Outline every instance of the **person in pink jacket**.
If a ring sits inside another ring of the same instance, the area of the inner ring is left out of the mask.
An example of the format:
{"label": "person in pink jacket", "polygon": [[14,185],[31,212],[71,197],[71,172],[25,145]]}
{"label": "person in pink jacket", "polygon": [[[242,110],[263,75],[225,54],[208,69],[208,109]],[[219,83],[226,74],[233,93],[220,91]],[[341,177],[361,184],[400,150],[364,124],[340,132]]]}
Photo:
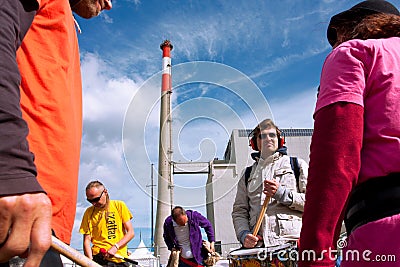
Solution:
{"label": "person in pink jacket", "polygon": [[[300,242],[299,266],[334,266],[335,252],[336,248],[343,248],[343,259],[341,266],[358,266],[362,267],[377,266],[399,266],[400,246],[400,82],[400,14],[397,8],[387,1],[377,0],[362,1],[350,9],[332,17],[328,29],[328,40],[334,49],[327,57],[322,69],[320,89],[314,115],[314,131],[311,146],[309,174]],[[337,243],[343,218],[345,222],[348,238],[345,243]]]}

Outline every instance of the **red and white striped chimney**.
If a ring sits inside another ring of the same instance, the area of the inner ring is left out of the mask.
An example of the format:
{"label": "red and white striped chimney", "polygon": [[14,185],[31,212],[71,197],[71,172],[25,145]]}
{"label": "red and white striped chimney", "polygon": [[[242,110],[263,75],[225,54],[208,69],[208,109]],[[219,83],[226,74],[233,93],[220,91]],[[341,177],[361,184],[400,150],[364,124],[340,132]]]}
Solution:
{"label": "red and white striped chimney", "polygon": [[169,253],[163,239],[163,224],[165,219],[170,215],[173,204],[173,188],[172,163],[172,137],[171,98],[172,89],[171,74],[171,60],[170,53],[173,47],[169,40],[165,40],[160,46],[163,52],[162,65],[161,105],[160,106],[160,124],[159,147],[158,178],[158,191],[156,220],[155,233],[155,255],[160,257],[160,264],[167,265]]}

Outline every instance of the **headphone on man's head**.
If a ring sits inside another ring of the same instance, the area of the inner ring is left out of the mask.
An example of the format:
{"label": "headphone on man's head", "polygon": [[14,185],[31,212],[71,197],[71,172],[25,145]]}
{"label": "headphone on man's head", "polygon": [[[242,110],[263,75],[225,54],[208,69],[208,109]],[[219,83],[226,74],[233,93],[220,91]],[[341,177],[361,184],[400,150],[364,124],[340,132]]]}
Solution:
{"label": "headphone on man's head", "polygon": [[255,130],[256,132],[257,126],[256,128],[252,130],[248,136],[249,140],[249,145],[253,150],[258,151],[259,151],[257,144],[257,135],[255,135]]}
{"label": "headphone on man's head", "polygon": [[279,135],[278,133],[278,148],[282,148],[283,147],[285,143],[285,139],[284,132],[279,129],[278,129],[280,133]]}
{"label": "headphone on man's head", "polygon": [[[252,130],[248,136],[249,140],[249,145],[252,149],[256,151],[260,151],[260,150],[257,145],[257,140],[259,132],[260,134],[260,129],[258,125],[256,128]],[[277,129],[278,143],[278,149],[284,146],[285,142],[284,133],[279,128],[275,128]]]}

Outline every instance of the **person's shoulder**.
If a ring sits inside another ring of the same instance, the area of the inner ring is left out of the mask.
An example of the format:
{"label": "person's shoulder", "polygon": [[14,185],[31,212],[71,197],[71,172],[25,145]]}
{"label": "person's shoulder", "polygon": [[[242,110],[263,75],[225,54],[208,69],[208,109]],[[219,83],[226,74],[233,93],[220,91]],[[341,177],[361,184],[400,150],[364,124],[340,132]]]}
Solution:
{"label": "person's shoulder", "polygon": [[303,158],[297,157],[298,164],[302,167],[306,166],[307,168],[308,166],[308,164]]}
{"label": "person's shoulder", "polygon": [[280,158],[287,160],[290,159],[290,156],[286,154],[283,154],[279,152],[277,152]]}
{"label": "person's shoulder", "polygon": [[360,59],[367,58],[377,53],[383,49],[385,50],[393,48],[393,49],[397,49],[400,44],[400,38],[396,37],[391,37],[393,38],[369,39],[364,40],[358,39],[354,39],[344,42],[334,49],[331,52],[328,56],[328,58],[356,58]]}
{"label": "person's shoulder", "polygon": [[206,217],[204,216],[199,212],[194,210],[190,210],[190,215],[189,213],[188,217],[197,218]]}
{"label": "person's shoulder", "polygon": [[276,152],[280,154],[279,155],[278,161],[279,161],[284,164],[290,164],[290,159],[291,157],[289,155],[280,153],[278,152]]}
{"label": "person's shoulder", "polygon": [[389,38],[370,39],[364,40],[358,40],[358,42],[354,42],[360,47],[369,52],[370,55],[383,54],[388,53],[392,53],[392,51],[398,51],[398,49],[400,45],[400,37],[391,37]]}
{"label": "person's shoulder", "polygon": [[191,214],[197,214],[195,215],[200,214],[201,216],[201,213],[197,211],[193,210],[189,210],[191,209],[187,210],[186,211],[187,215],[188,213]]}
{"label": "person's shoulder", "polygon": [[84,213],[84,216],[88,216],[88,214],[92,214],[94,209],[94,206],[91,206],[87,208],[86,209]]}
{"label": "person's shoulder", "polygon": [[168,215],[164,221],[164,224],[172,224],[172,216],[170,215],[169,216]]}
{"label": "person's shoulder", "polygon": [[87,208],[86,208],[85,212],[89,212],[94,210],[95,207],[93,205],[91,206]]}
{"label": "person's shoulder", "polygon": [[297,167],[303,169],[305,168],[308,168],[308,163],[303,159],[294,155],[282,155],[282,162],[286,167],[286,165],[292,167],[292,164],[299,166]]}
{"label": "person's shoulder", "polygon": [[111,204],[117,207],[127,207],[126,203],[124,201],[120,200],[110,200],[110,204]]}
{"label": "person's shoulder", "polygon": [[393,44],[398,45],[400,42],[400,37],[391,37],[389,38],[367,39],[364,40],[360,39],[354,39],[347,41],[337,47],[345,46],[343,47],[369,47],[380,46],[383,44]]}
{"label": "person's shoulder", "polygon": [[120,200],[110,200],[110,202],[123,205],[127,205],[126,204],[124,201]]}
{"label": "person's shoulder", "polygon": [[331,51],[327,57],[327,61],[332,60],[334,60],[346,58],[352,58],[356,57],[357,58],[360,53],[361,52],[365,52],[365,50],[370,46],[366,44],[365,40],[353,39],[342,43],[336,47]]}

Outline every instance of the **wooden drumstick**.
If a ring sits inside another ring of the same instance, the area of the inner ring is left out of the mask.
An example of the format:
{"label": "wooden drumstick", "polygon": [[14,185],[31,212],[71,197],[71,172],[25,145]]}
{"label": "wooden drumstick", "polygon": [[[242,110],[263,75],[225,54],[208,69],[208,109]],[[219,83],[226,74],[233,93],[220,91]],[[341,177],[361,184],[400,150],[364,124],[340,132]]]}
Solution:
{"label": "wooden drumstick", "polygon": [[269,200],[270,202],[270,197],[265,197],[260,214],[257,221],[256,225],[253,231],[253,235],[256,236],[257,236],[257,234],[261,225],[263,219],[266,212],[266,210],[268,206]]}
{"label": "wooden drumstick", "polygon": [[51,247],[58,252],[71,260],[75,262],[79,265],[83,267],[101,267],[101,266],[76,250],[64,243],[60,240],[53,236],[52,237],[52,242]]}

